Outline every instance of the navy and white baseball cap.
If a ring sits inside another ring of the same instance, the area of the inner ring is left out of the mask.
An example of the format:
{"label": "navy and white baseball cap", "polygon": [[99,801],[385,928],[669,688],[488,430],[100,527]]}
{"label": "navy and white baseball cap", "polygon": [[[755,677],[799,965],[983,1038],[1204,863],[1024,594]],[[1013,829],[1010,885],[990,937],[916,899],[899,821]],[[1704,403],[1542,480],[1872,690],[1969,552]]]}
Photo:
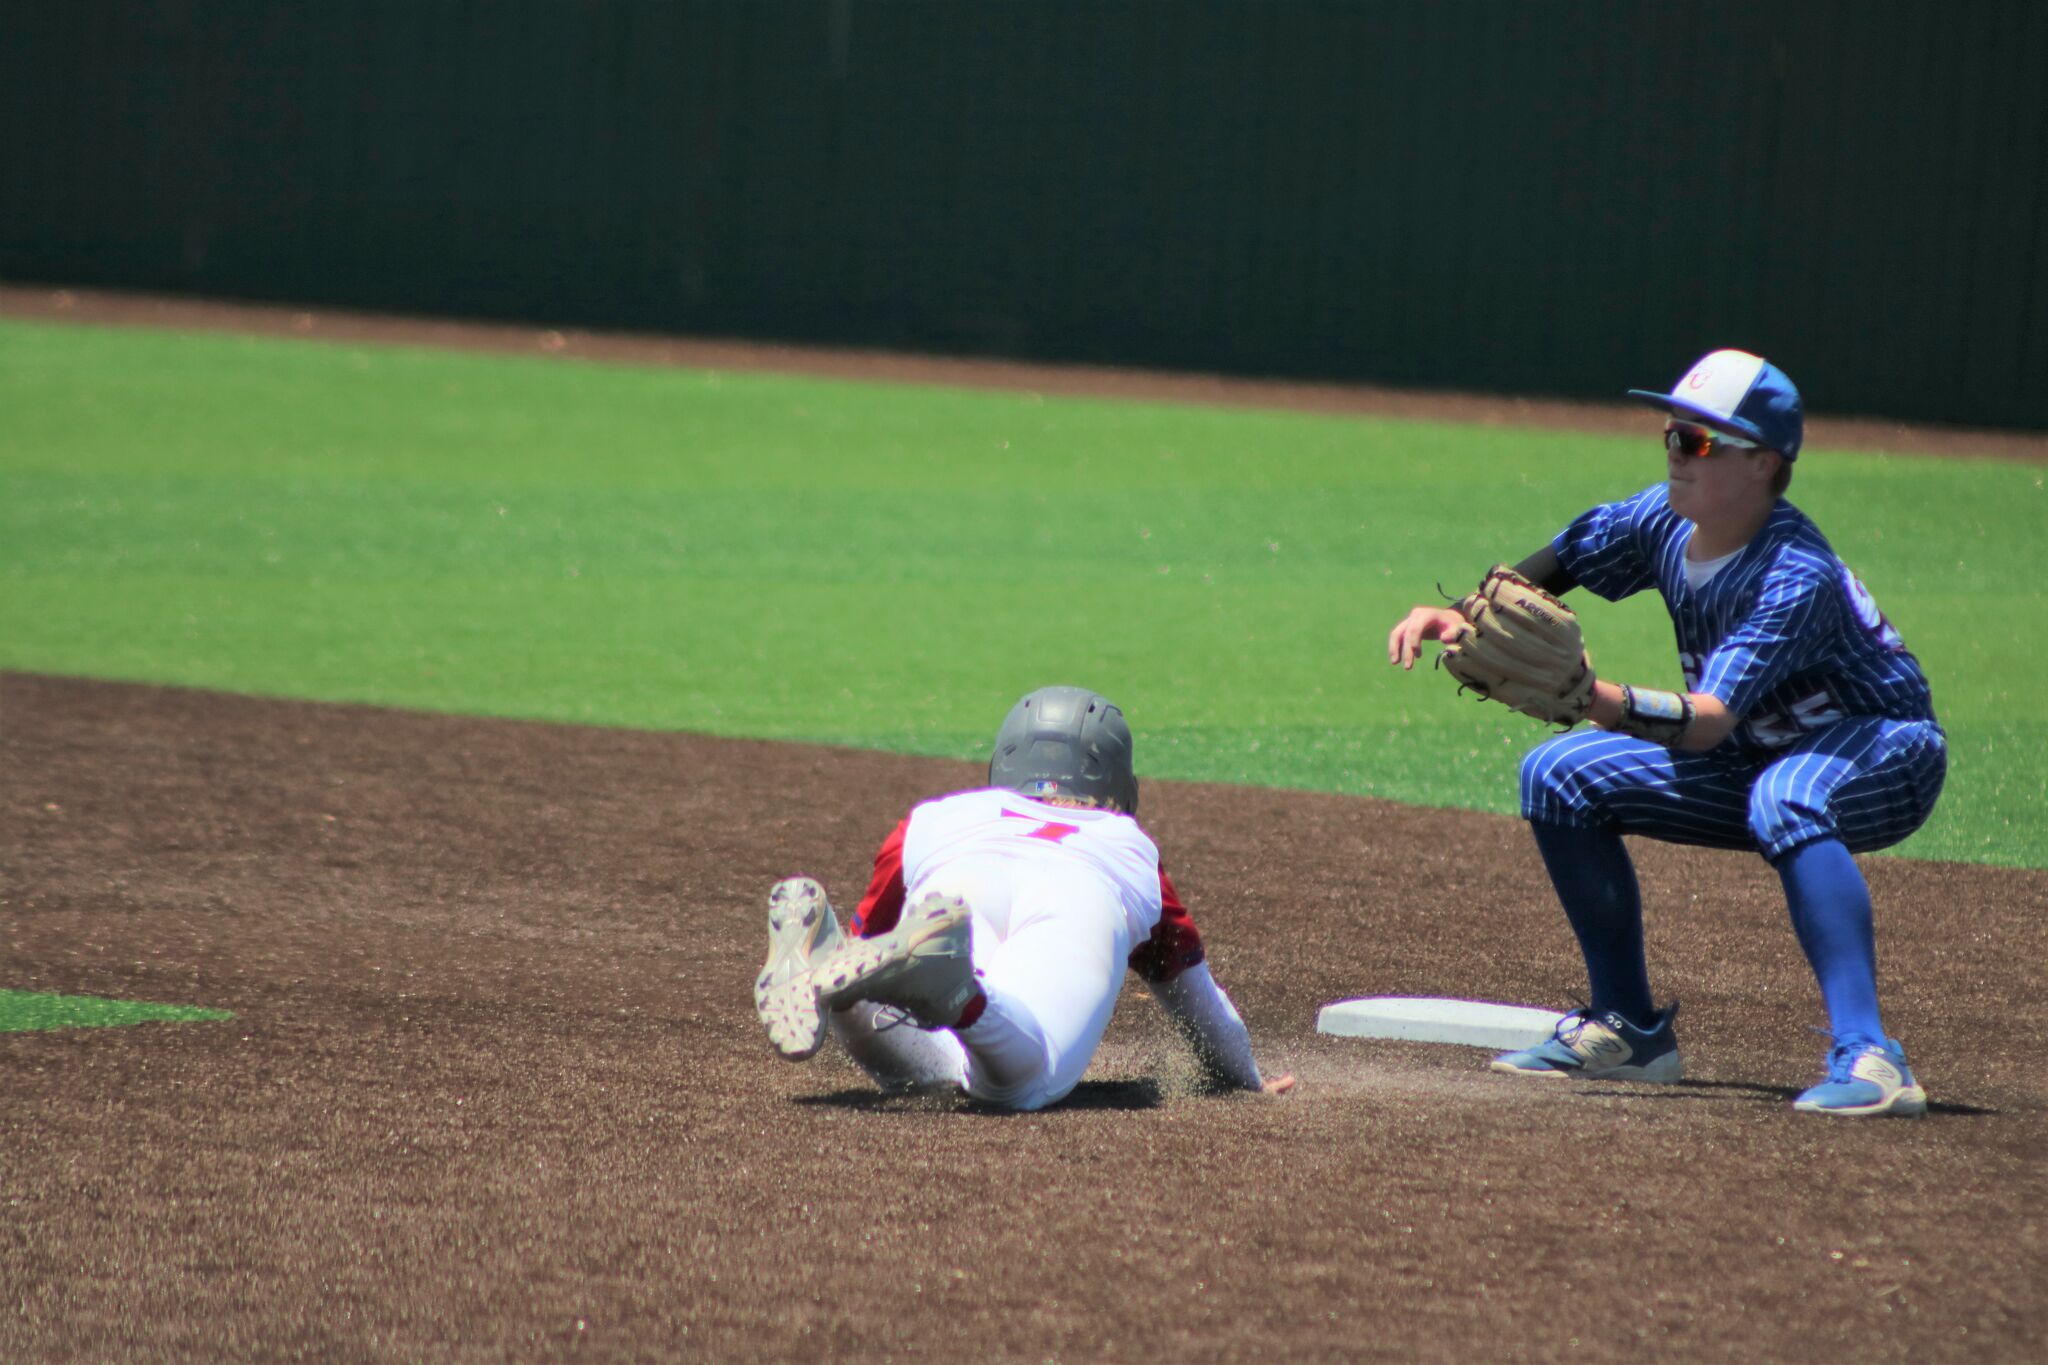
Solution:
{"label": "navy and white baseball cap", "polygon": [[1799,392],[1786,374],[1759,356],[1736,349],[1722,349],[1702,357],[1666,394],[1632,388],[1628,394],[1665,410],[1673,416],[1754,441],[1781,454],[1787,461],[1796,460],[1803,438],[1803,416]]}

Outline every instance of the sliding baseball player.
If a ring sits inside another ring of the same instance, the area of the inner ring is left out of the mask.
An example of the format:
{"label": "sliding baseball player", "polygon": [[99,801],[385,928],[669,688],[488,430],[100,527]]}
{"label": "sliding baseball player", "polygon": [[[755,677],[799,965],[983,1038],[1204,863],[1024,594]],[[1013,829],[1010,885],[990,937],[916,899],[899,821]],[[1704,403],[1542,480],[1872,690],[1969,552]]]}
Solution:
{"label": "sliding baseball player", "polygon": [[1126,969],[1141,975],[1217,1085],[1278,1095],[1293,1087],[1293,1076],[1262,1076],[1243,1020],[1208,968],[1202,938],[1162,867],[1156,846],[1134,818],[1138,797],[1129,729],[1118,707],[1084,688],[1048,686],[1014,705],[997,734],[987,787],[917,804],[880,846],[869,887],[844,934],[819,882],[798,876],[776,885],[769,900],[769,954],[756,983],[756,1009],[777,1052],[794,1061],[814,1056],[830,1033],[885,1090],[951,1084],[980,1100],[1017,1110],[1037,1110],[1065,1098],[1082,1078],[1109,1024]]}

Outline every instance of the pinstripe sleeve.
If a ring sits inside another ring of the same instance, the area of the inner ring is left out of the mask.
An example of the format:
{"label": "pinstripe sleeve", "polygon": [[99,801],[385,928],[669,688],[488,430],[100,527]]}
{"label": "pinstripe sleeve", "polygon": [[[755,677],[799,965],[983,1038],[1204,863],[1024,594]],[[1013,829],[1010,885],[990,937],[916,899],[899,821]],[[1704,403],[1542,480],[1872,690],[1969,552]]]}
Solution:
{"label": "pinstripe sleeve", "polygon": [[1578,517],[1555,538],[1551,545],[1562,567],[1592,592],[1605,600],[1619,600],[1654,585],[1651,554],[1644,542],[1641,523],[1645,494],[1627,500],[1596,507]]}
{"label": "pinstripe sleeve", "polygon": [[1791,676],[1820,662],[1840,629],[1841,600],[1823,563],[1802,555],[1770,570],[1752,609],[1706,657],[1697,691],[1714,696],[1737,716],[1748,715],[1774,689]]}

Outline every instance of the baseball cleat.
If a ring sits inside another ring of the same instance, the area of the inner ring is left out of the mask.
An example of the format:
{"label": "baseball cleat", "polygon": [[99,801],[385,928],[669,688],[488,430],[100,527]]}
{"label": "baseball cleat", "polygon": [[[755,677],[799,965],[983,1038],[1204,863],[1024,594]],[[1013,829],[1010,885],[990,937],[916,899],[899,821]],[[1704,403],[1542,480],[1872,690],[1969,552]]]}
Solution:
{"label": "baseball cleat", "polygon": [[856,940],[813,962],[808,973],[769,988],[759,1009],[772,1041],[785,1056],[799,1060],[814,1053],[825,1035],[827,1011],[865,1000],[904,1009],[921,1028],[944,1028],[956,1023],[978,993],[971,957],[972,919],[968,904],[958,898],[933,892],[905,911],[896,928],[875,938]]}
{"label": "baseball cleat", "polygon": [[936,892],[928,894],[906,912],[895,930],[872,939],[853,942],[815,966],[813,973],[821,1008],[838,1008],[864,999],[903,1009],[926,1029],[949,1027],[956,1022],[979,991],[971,958],[972,920],[970,907],[961,898]]}
{"label": "baseball cleat", "polygon": [[775,1003],[776,989],[808,973],[814,959],[838,949],[843,938],[835,913],[820,883],[804,876],[778,882],[771,892],[768,909],[769,952],[754,987],[757,1011],[779,1053],[798,1061],[813,1054],[822,1042],[822,1027],[806,1046],[808,1022],[801,1010],[792,1017],[787,1007]]}
{"label": "baseball cleat", "polygon": [[1924,1089],[1916,1083],[1900,1044],[1895,1039],[1875,1042],[1863,1038],[1837,1044],[1831,1051],[1824,1081],[1806,1090],[1793,1102],[1796,1111],[1843,1117],[1918,1116],[1926,1114],[1927,1098]]}
{"label": "baseball cleat", "polygon": [[1665,1083],[1681,1080],[1683,1069],[1672,1023],[1678,1008],[1675,1002],[1659,1015],[1656,1026],[1648,1030],[1638,1029],[1613,1011],[1597,1014],[1589,1009],[1576,1010],[1560,1019],[1552,1038],[1533,1047],[1495,1057],[1491,1064],[1492,1071],[1521,1076],[1622,1080]]}

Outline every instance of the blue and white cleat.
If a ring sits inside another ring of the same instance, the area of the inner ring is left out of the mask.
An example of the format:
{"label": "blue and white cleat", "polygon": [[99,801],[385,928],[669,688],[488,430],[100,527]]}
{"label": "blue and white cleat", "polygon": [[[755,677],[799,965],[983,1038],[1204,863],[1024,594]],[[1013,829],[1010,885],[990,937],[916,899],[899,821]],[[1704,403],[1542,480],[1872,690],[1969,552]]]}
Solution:
{"label": "blue and white cleat", "polygon": [[1660,1014],[1654,1028],[1640,1030],[1613,1011],[1596,1014],[1590,1009],[1579,1009],[1561,1018],[1552,1038],[1536,1046],[1496,1057],[1490,1065],[1494,1072],[1532,1077],[1600,1079],[1668,1083],[1682,1079],[1683,1068],[1672,1023],[1678,1006],[1675,1002]]}
{"label": "blue and white cleat", "polygon": [[1927,1110],[1926,1091],[1916,1083],[1900,1044],[1895,1040],[1874,1041],[1860,1038],[1837,1044],[1831,1051],[1824,1081],[1805,1091],[1793,1102],[1796,1111],[1843,1117],[1922,1116]]}

